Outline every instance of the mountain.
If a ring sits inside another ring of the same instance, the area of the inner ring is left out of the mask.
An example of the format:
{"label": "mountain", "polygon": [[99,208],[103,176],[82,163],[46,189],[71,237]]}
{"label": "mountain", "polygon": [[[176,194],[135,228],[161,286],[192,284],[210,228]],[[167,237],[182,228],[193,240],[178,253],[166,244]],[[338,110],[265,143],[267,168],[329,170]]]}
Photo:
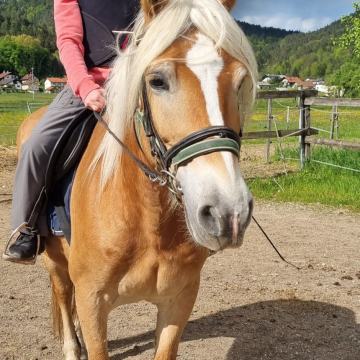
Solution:
{"label": "mountain", "polygon": [[294,76],[298,76],[303,78],[324,79],[330,84],[340,86],[345,89],[347,96],[360,96],[360,60],[353,56],[350,50],[340,48],[336,45],[337,39],[344,33],[344,27],[340,20],[311,33],[289,32],[282,30],[269,28],[265,28],[244,23],[239,23],[252,44],[258,61],[260,76],[267,73],[276,74],[284,74]]}
{"label": "mountain", "polygon": [[337,21],[319,30],[310,33],[290,32],[283,30],[276,32],[279,29],[260,28],[247,24],[239,23],[252,44],[258,60],[260,72],[286,73],[294,76],[311,77],[324,77],[328,71],[332,71],[334,63],[338,66],[336,56],[336,50],[334,44],[335,39],[341,35],[344,30],[340,21]]}
{"label": "mountain", "polygon": [[55,41],[55,34],[53,22],[53,0],[0,0],[0,36],[9,35],[21,35],[23,34],[30,35],[39,39],[43,47],[53,52],[56,50]]}
{"label": "mountain", "polygon": [[[322,78],[333,84],[343,86],[349,95],[360,96],[360,61],[353,57],[349,50],[339,49],[335,44],[337,39],[344,31],[341,21],[337,21],[319,30],[309,33],[296,32],[250,24],[243,22],[239,23],[252,44],[258,61],[260,74],[275,73],[297,76],[304,78]],[[0,0],[0,37],[6,35],[16,35],[27,34],[39,39],[41,45],[52,53],[56,52],[54,27],[53,22],[53,0]]]}
{"label": "mountain", "polygon": [[239,26],[240,26],[249,39],[255,51],[257,60],[259,65],[260,72],[264,72],[266,67],[269,56],[272,52],[275,44],[278,44],[280,40],[292,35],[299,34],[299,32],[293,31],[289,31],[281,29],[270,27],[263,27],[259,25],[255,25],[244,22],[238,21]]}

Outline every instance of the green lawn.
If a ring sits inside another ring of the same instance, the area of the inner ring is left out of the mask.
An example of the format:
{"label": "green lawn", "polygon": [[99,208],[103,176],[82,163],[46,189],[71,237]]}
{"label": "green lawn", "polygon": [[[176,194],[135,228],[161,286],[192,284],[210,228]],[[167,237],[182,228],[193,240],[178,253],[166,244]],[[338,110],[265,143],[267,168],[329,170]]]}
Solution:
{"label": "green lawn", "polygon": [[[350,171],[319,164],[311,161],[304,170],[286,175],[263,179],[257,178],[249,181],[249,185],[255,197],[268,200],[285,202],[316,203],[333,206],[347,208],[354,211],[360,212],[360,172]],[[346,167],[360,170],[360,152],[345,150],[338,150],[321,147],[318,147],[313,150],[312,159]],[[298,155],[297,150],[285,149],[285,156],[296,158]],[[276,157],[275,161],[280,161],[279,157]]]}
{"label": "green lawn", "polygon": [[[341,206],[356,211],[360,211],[360,173],[330,167],[312,162],[306,166],[305,170],[278,177],[265,179],[257,178],[250,181],[250,186],[256,198],[267,199],[277,201],[286,201],[306,203],[318,203],[326,205]],[[32,94],[8,94],[0,93],[0,145],[14,144],[17,129],[22,120],[28,115],[28,102],[32,110],[49,103],[53,99],[54,95],[37,94],[34,100]],[[314,147],[312,153],[312,159],[339,165],[356,169],[360,169],[360,152],[330,149],[325,147]],[[360,108],[340,108],[339,139],[360,142]],[[297,129],[299,114],[295,100],[273,100],[273,111],[278,129]],[[252,120],[246,124],[245,131],[262,131],[267,129],[266,115],[267,109],[267,101],[259,100],[256,105]],[[312,126],[330,131],[331,107],[312,107]],[[298,137],[282,139],[282,148],[285,157],[297,159],[299,156],[297,147]],[[279,150],[273,160],[274,162],[281,161]],[[329,138],[329,133],[321,132],[318,137]],[[290,108],[290,123],[286,123],[288,107]],[[266,139],[247,142],[265,143]],[[276,138],[273,143],[279,148]]]}
{"label": "green lawn", "polygon": [[[273,101],[273,113],[278,129],[297,129],[299,125],[299,111],[297,108],[297,102],[293,99],[280,99]],[[343,107],[339,109],[339,139],[351,141],[360,139],[360,108],[355,108]],[[262,131],[267,130],[267,101],[263,100],[258,100],[251,120],[246,123],[245,127],[245,131]],[[331,116],[332,108],[323,106],[313,106],[311,109],[311,126],[317,128],[330,131],[331,125]],[[330,133],[320,132],[319,137],[329,138]],[[288,106],[290,110],[289,123],[287,123]],[[273,124],[271,129],[275,130],[275,124]]]}
{"label": "green lawn", "polygon": [[[350,171],[310,162],[303,171],[299,171],[287,175],[267,178],[256,178],[250,181],[250,186],[256,198],[266,199],[274,201],[309,203],[318,203],[326,205],[348,208],[354,211],[360,211],[360,172]],[[331,149],[327,147],[313,146],[311,159],[360,170],[360,152]],[[338,139],[360,143],[360,108],[339,108],[339,120]],[[297,129],[299,121],[299,111],[295,100],[273,100],[273,113],[278,129]],[[311,109],[311,126],[328,132],[322,131],[315,137],[322,138],[330,138],[330,133],[332,107],[314,106]],[[245,131],[262,131],[267,130],[266,116],[267,112],[267,100],[258,100],[252,118],[246,125]],[[281,147],[284,158],[299,159],[298,137],[281,139]],[[272,142],[277,151],[276,156],[271,160],[276,163],[282,161],[280,156],[281,152],[278,140],[273,138]],[[261,144],[267,140],[246,141],[249,147],[252,143]],[[290,115],[288,118],[288,106],[290,111]],[[271,127],[275,131],[275,123]],[[286,123],[287,117],[291,122]]]}
{"label": "green lawn", "polygon": [[16,133],[18,128],[21,123],[29,114],[29,110],[33,111],[42,106],[48,105],[55,96],[51,94],[35,94],[34,98],[33,95],[28,93],[4,93],[0,92],[0,145],[12,145],[15,143]]}

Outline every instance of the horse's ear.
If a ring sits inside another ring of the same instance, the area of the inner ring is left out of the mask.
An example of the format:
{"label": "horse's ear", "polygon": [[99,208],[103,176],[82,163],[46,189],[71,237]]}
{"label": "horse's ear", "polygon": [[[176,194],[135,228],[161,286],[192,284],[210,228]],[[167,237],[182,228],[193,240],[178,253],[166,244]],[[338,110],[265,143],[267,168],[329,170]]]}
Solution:
{"label": "horse's ear", "polygon": [[229,11],[235,6],[236,0],[221,0],[222,3]]}
{"label": "horse's ear", "polygon": [[145,16],[146,21],[150,20],[166,6],[168,2],[168,0],[141,0],[141,6]]}

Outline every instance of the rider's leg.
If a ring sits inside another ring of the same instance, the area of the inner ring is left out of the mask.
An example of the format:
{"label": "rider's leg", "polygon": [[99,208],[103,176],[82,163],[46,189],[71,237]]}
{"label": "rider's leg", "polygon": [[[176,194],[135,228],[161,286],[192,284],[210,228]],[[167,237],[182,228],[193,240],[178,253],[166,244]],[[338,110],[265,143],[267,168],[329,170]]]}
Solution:
{"label": "rider's leg", "polygon": [[[17,229],[23,224],[28,223],[33,211],[35,205],[39,199],[40,193],[45,183],[45,177],[49,158],[56,143],[62,132],[73,118],[83,110],[84,106],[80,98],[76,97],[68,86],[57,96],[49,107],[47,112],[44,116],[34,128],[30,137],[22,147],[19,161],[16,172],[13,195],[12,212],[11,211],[12,228]],[[37,228],[25,230],[10,247],[6,259],[11,261],[20,262],[26,262],[34,258],[37,249],[36,238],[32,232],[34,230],[41,235],[46,236],[48,231],[45,219],[37,218],[35,222]]]}

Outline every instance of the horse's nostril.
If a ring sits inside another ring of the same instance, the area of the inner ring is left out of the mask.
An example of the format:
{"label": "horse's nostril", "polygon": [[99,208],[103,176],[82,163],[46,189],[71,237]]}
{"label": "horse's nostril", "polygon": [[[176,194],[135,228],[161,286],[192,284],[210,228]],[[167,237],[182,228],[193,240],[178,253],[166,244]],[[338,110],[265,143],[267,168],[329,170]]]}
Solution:
{"label": "horse's nostril", "polygon": [[251,198],[248,203],[249,209],[249,213],[251,216],[254,206],[254,202],[252,198]]}
{"label": "horse's nostril", "polygon": [[202,217],[207,218],[212,216],[211,213],[211,208],[213,207],[209,206],[204,206],[204,207],[200,209],[200,214]]}
{"label": "horse's nostril", "polygon": [[223,231],[223,221],[221,216],[219,212],[215,207],[208,205],[201,207],[198,212],[198,216],[199,220],[200,223],[207,232],[214,236],[221,236]]}

